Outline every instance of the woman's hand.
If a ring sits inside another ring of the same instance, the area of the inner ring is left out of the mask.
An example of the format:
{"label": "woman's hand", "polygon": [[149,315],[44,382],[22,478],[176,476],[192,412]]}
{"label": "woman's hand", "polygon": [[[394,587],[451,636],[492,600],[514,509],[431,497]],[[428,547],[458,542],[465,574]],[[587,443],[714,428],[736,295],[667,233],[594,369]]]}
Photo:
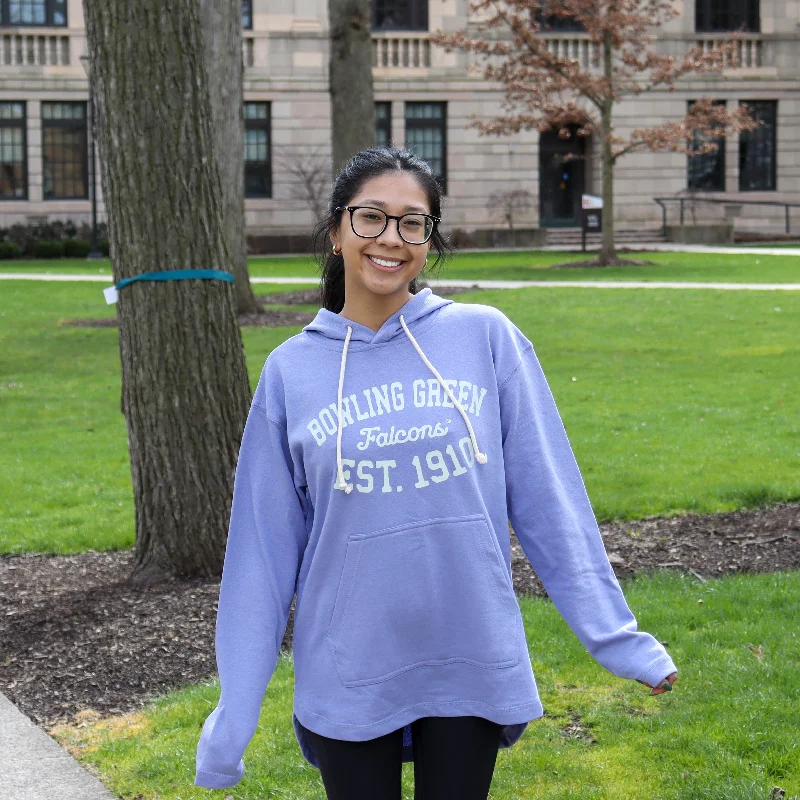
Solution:
{"label": "woman's hand", "polygon": [[649,683],[636,679],[640,683],[652,689],[650,693],[651,696],[663,693],[672,690],[672,685],[677,679],[677,673],[673,672],[662,681],[658,687],[654,688]]}

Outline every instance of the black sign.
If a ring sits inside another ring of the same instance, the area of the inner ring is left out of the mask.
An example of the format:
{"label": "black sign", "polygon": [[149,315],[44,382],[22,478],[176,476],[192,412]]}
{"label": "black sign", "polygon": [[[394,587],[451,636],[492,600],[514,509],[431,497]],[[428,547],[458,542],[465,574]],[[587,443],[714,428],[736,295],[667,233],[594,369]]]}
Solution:
{"label": "black sign", "polygon": [[583,230],[587,232],[598,233],[602,231],[602,209],[582,209],[582,216]]}

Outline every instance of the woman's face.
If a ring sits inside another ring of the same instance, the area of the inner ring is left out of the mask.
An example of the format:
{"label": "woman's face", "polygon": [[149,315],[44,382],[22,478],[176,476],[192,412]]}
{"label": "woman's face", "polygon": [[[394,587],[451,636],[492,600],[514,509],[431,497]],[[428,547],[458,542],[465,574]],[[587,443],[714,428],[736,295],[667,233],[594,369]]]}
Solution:
{"label": "woman's face", "polygon": [[[343,211],[339,228],[331,236],[332,242],[341,249],[344,260],[346,297],[356,301],[366,298],[371,294],[384,296],[398,294],[403,298],[408,293],[408,284],[423,270],[430,247],[430,240],[423,244],[408,244],[399,235],[396,220],[389,220],[384,232],[376,238],[362,238],[353,232],[349,211]],[[353,206],[369,206],[381,209],[391,215],[400,215],[411,212],[431,213],[426,193],[414,177],[403,170],[385,173],[366,182],[346,205]],[[375,263],[374,258],[380,259],[381,263]]]}

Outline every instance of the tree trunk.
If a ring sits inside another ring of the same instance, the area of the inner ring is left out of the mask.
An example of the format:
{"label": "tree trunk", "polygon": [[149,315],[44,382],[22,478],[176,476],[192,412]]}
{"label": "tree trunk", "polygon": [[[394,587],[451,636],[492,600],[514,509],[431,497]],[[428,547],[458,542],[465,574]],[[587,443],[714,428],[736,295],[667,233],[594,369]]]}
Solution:
{"label": "tree trunk", "polygon": [[[222,569],[238,449],[251,398],[232,284],[220,280],[190,279],[162,281],[138,280],[120,289],[117,308],[122,376],[122,411],[126,420],[135,507],[136,529],[134,579],[143,583],[169,576],[218,576]],[[222,197],[198,3],[194,0],[138,0],[134,15],[127,0],[83,1],[97,116],[97,130],[114,281],[144,273],[193,268],[230,269],[225,250]]]}
{"label": "tree trunk", "polygon": [[223,225],[227,253],[227,269],[235,275],[235,293],[238,313],[259,313],[263,310],[256,300],[249,280],[244,220],[244,157],[243,102],[243,74],[241,16],[241,4],[228,0],[200,0],[200,16],[206,51],[205,63],[210,66],[208,73],[213,125],[222,190]]}
{"label": "tree trunk", "polygon": [[372,73],[371,10],[370,0],[329,0],[330,55],[329,64],[329,80],[331,100],[333,170],[334,178],[352,155],[359,151],[376,145],[375,118]]}
{"label": "tree trunk", "polygon": [[603,48],[604,64],[604,74],[609,83],[603,102],[601,114],[602,144],[602,186],[603,208],[602,243],[599,259],[601,264],[607,265],[617,257],[614,240],[613,172],[614,162],[610,138],[612,134],[612,116],[613,102],[612,89],[610,85],[612,78],[612,39],[610,31],[605,31],[604,36]]}

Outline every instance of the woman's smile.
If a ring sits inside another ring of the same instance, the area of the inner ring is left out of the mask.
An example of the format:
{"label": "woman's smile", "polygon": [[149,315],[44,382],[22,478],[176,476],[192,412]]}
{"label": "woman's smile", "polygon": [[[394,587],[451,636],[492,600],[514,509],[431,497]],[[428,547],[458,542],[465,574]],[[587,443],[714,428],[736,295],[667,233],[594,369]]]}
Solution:
{"label": "woman's smile", "polygon": [[373,267],[385,272],[395,272],[402,268],[407,262],[402,260],[396,259],[382,258],[368,254],[365,254],[366,258]]}

